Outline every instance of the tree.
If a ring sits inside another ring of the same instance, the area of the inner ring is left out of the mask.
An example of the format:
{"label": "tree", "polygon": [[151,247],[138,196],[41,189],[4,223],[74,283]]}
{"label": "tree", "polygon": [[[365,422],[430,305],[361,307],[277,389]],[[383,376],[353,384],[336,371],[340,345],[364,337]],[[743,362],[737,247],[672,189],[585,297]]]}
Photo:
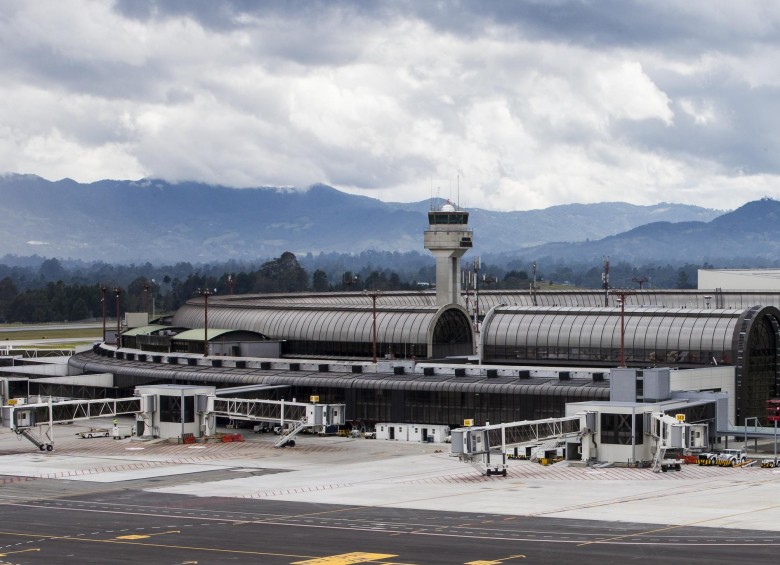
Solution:
{"label": "tree", "polygon": [[312,277],[312,287],[315,292],[325,292],[329,290],[329,285],[327,275],[323,270],[317,269],[314,273]]}
{"label": "tree", "polygon": [[290,252],[284,252],[279,258],[264,263],[256,273],[254,288],[254,292],[298,292],[308,290],[308,275],[298,262],[294,254]]}

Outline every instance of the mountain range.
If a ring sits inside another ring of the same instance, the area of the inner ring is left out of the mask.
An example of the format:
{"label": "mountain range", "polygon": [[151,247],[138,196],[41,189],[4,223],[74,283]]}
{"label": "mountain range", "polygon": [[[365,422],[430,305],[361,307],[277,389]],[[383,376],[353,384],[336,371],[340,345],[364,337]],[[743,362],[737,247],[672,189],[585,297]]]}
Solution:
{"label": "mountain range", "polygon": [[[390,203],[367,197],[346,194],[326,185],[315,185],[304,191],[270,187],[239,189],[195,183],[172,183],[148,178],[140,181],[106,180],[84,184],[68,179],[49,181],[37,176],[11,174],[0,177],[0,234],[4,253],[111,262],[151,262],[247,260],[275,257],[288,250],[294,253],[358,253],[365,250],[424,252],[421,236],[427,225],[427,211],[440,203],[429,199],[413,203]],[[588,260],[606,255],[628,260],[658,259],[694,261],[709,257],[776,257],[780,248],[780,203],[761,199],[730,213],[688,205],[670,204],[639,206],[620,202],[560,205],[541,210],[501,212],[470,208],[470,226],[474,229],[475,253],[486,254],[510,253],[519,257]]]}

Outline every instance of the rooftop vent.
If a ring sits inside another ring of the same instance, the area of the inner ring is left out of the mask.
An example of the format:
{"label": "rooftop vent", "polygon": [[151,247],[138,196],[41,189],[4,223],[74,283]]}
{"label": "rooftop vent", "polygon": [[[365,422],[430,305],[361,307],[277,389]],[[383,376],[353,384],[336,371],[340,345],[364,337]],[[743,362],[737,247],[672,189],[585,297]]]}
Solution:
{"label": "rooftop vent", "polygon": [[289,366],[289,370],[292,371],[299,371],[300,369],[300,363],[290,363]]}
{"label": "rooftop vent", "polygon": [[466,369],[462,368],[456,368],[455,371],[455,376],[459,377],[463,377],[466,376]]}
{"label": "rooftop vent", "polygon": [[592,373],[592,381],[595,382],[604,382],[605,378],[604,373],[602,372],[596,372]]}
{"label": "rooftop vent", "polygon": [[352,373],[362,373],[363,371],[363,367],[360,365],[352,365]]}
{"label": "rooftop vent", "polygon": [[247,366],[247,362],[244,360],[237,360],[235,364],[236,368],[238,368],[245,369]]}

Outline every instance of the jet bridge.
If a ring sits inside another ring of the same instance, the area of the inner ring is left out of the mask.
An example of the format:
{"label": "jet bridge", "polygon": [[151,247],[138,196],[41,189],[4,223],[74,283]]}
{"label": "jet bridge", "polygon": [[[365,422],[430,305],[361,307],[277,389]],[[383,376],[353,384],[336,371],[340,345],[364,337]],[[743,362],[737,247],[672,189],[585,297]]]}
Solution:
{"label": "jet bridge", "polygon": [[[596,412],[587,412],[569,417],[514,422],[491,425],[467,427],[451,430],[451,456],[457,456],[462,461],[468,463],[483,474],[507,476],[506,448],[569,438],[581,438],[595,431]],[[491,462],[491,454],[494,460],[499,459],[499,463]],[[499,449],[500,453],[490,453]]]}
{"label": "jet bridge", "polygon": [[282,429],[281,438],[275,443],[275,447],[291,447],[295,445],[294,437],[305,429],[345,424],[345,404],[320,404],[316,402],[305,403],[292,401],[234,398],[224,398],[214,397],[210,408],[214,415],[239,420],[269,422],[279,422]]}
{"label": "jet bridge", "polygon": [[[3,406],[3,419],[15,433],[27,439],[41,450],[52,451],[54,447],[54,424],[70,423],[93,418],[132,414],[140,413],[141,403],[141,398],[137,397],[128,398],[88,400],[62,400],[31,404]],[[37,435],[33,430],[38,427]]]}
{"label": "jet bridge", "polygon": [[681,418],[674,417],[661,412],[654,412],[650,415],[651,423],[649,435],[655,440],[656,446],[652,468],[653,472],[665,471],[669,469],[680,471],[679,457],[668,459],[666,454],[673,453],[680,456],[687,449],[705,449],[708,445],[708,424],[688,424]]}
{"label": "jet bridge", "polygon": [[[52,451],[54,447],[54,425],[103,417],[115,417],[121,415],[134,415],[137,422],[143,422],[143,437],[183,437],[184,433],[195,432],[198,437],[212,433],[215,427],[215,417],[219,416],[249,421],[278,422],[284,430],[275,447],[295,446],[294,437],[304,429],[345,424],[345,404],[319,404],[314,396],[311,403],[238,398],[221,398],[196,387],[169,385],[139,386],[134,397],[115,399],[83,400],[60,400],[43,403],[3,406],[3,422],[19,435],[27,439],[42,451]],[[166,411],[167,419],[160,420],[162,411]],[[191,412],[186,399],[191,398]]]}

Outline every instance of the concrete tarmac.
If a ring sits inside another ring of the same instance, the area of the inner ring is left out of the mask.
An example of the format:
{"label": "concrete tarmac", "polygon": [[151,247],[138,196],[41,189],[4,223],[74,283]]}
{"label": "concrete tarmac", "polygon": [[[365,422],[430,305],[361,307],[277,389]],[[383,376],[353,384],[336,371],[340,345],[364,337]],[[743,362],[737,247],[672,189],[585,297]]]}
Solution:
{"label": "concrete tarmac", "polygon": [[[19,517],[19,532],[12,529],[14,521],[5,521],[5,537],[0,533],[0,562],[40,562],[31,554],[2,557],[24,533],[22,517],[56,537],[90,533],[85,529],[102,504],[106,520],[133,515],[131,501],[148,506],[148,512],[162,528],[171,515],[178,519],[187,513],[170,514],[170,508],[191,508],[201,518],[218,506],[221,512],[249,512],[229,520],[257,522],[259,509],[271,509],[277,513],[264,528],[286,526],[293,540],[285,547],[283,533],[268,533],[282,558],[236,562],[321,563],[322,565],[374,562],[392,563],[511,563],[509,556],[522,554],[521,548],[535,550],[536,563],[572,558],[574,542],[581,544],[580,553],[594,557],[593,563],[639,555],[652,562],[654,557],[674,555],[689,562],[707,554],[711,562],[727,556],[749,562],[773,562],[772,557],[780,549],[780,469],[684,466],[680,473],[652,473],[649,469],[546,467],[527,461],[512,461],[507,477],[486,477],[449,455],[449,446],[301,435],[295,448],[274,449],[272,436],[242,431],[246,441],[234,443],[199,443],[190,445],[154,440],[79,439],[74,433],[91,426],[110,427],[110,420],[55,427],[55,451],[42,452],[7,429],[0,430],[0,504]],[[462,548],[451,557],[424,558],[427,545],[419,541],[401,546],[386,543],[387,537],[421,530],[415,535],[441,538],[435,543]],[[382,533],[376,560],[307,561],[357,551],[354,539]],[[68,534],[57,512],[47,521],[45,508],[61,508],[86,523]],[[291,551],[300,542],[301,528],[318,531],[316,551]],[[340,514],[354,521],[318,523],[314,516]],[[144,527],[141,518],[134,518],[128,529]],[[582,553],[582,546],[598,542],[599,548]],[[537,545],[558,540],[558,549]],[[488,550],[497,538],[503,551]],[[480,551],[468,553],[468,538]],[[90,531],[103,532],[106,529],[96,522]],[[218,536],[208,543],[217,548],[222,543]],[[652,552],[644,546],[658,544]]]}
{"label": "concrete tarmac", "polygon": [[55,451],[43,453],[5,428],[0,433],[0,474],[94,482],[115,482],[229,469],[232,474],[215,481],[166,485],[158,491],[173,494],[265,499],[328,504],[361,504],[414,509],[480,512],[514,515],[689,525],[780,531],[780,469],[703,467],[688,464],[680,472],[654,473],[648,469],[563,467],[559,465],[545,466],[526,461],[511,461],[507,477],[487,477],[449,455],[449,445],[300,435],[294,448],[273,449],[274,436],[243,431],[243,443],[204,443],[182,445],[166,441],[114,440],[110,438],[79,439],[75,433],[90,426],[111,427],[111,421],[93,421],[89,425],[55,426]]}

